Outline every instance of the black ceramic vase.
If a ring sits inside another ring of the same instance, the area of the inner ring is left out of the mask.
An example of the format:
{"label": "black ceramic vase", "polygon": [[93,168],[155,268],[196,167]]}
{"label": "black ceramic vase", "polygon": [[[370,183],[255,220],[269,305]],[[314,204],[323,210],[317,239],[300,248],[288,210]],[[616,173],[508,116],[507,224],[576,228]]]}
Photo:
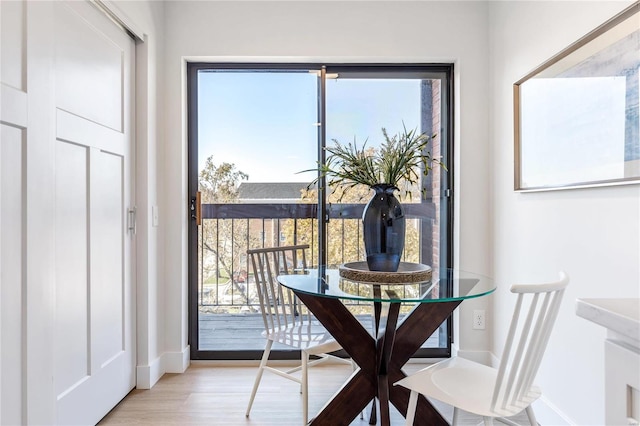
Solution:
{"label": "black ceramic vase", "polygon": [[405,220],[404,211],[401,204],[394,195],[395,186],[387,184],[379,184],[373,186],[375,193],[364,209],[362,218],[364,239],[368,268],[372,271],[378,271],[393,272],[397,271],[404,246],[405,234]]}

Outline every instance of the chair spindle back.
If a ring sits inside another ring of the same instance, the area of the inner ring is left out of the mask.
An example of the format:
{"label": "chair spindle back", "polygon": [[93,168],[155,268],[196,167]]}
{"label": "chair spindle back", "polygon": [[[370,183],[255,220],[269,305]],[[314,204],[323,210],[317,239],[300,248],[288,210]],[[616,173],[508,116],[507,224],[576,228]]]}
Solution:
{"label": "chair spindle back", "polygon": [[518,295],[510,327],[500,363],[495,387],[492,400],[492,408],[497,411],[508,407],[519,406],[526,407],[529,403],[531,389],[545,350],[558,313],[563,295],[569,279],[565,273],[561,271],[559,280],[548,284],[526,285],[513,285],[510,291]]}
{"label": "chair spindle back", "polygon": [[268,335],[275,330],[301,323],[303,315],[302,306],[293,293],[277,283],[277,276],[281,274],[290,274],[298,270],[307,268],[306,257],[306,251],[310,245],[294,245],[269,248],[251,249],[246,251],[250,257],[265,329]]}

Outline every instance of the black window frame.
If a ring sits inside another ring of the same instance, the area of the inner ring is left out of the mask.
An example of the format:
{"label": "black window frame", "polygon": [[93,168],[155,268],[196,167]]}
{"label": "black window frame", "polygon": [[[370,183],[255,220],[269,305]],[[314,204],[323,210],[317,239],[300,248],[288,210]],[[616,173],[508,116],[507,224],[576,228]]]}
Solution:
{"label": "black window frame", "polygon": [[[430,74],[441,80],[443,121],[441,128],[442,134],[442,160],[447,166],[446,183],[441,189],[441,209],[444,213],[441,218],[443,222],[441,230],[447,236],[445,241],[440,240],[440,260],[451,269],[453,265],[454,240],[453,236],[454,222],[454,178],[455,174],[454,153],[454,65],[445,63],[369,63],[365,64],[347,63],[233,63],[187,62],[187,126],[188,148],[188,170],[187,191],[189,199],[186,207],[190,218],[188,229],[188,334],[192,360],[260,360],[263,350],[243,350],[221,351],[198,349],[199,333],[199,322],[197,293],[198,285],[198,227],[195,221],[192,208],[198,188],[198,89],[197,82],[198,72],[204,70],[224,70],[276,72],[280,70],[284,72],[312,70],[322,70],[327,73],[336,73],[358,78],[406,78],[411,75],[417,78]],[[446,346],[435,348],[421,348],[416,352],[415,357],[422,358],[450,358],[453,339],[453,319],[451,315],[447,320],[445,329],[441,328],[441,337],[446,339]],[[272,350],[270,359],[300,359],[299,351],[283,350]],[[328,211],[326,203],[319,202],[318,217],[327,217]],[[319,133],[318,154],[320,158],[324,150],[324,135]],[[319,114],[320,121],[324,120],[323,99]],[[324,88],[319,87],[319,97],[324,94]],[[319,132],[324,132],[324,126],[320,126]],[[445,285],[443,291],[451,291]]]}

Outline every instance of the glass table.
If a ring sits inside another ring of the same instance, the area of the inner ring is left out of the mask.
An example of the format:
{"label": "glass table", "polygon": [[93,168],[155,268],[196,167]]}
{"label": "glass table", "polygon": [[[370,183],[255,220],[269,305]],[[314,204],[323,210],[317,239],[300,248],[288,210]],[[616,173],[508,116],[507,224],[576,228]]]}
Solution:
{"label": "glass table", "polygon": [[[407,376],[401,369],[404,365],[451,314],[463,300],[488,295],[496,289],[492,279],[478,274],[450,269],[432,271],[426,278],[424,274],[406,274],[406,270],[421,269],[419,264],[402,264],[397,273],[381,273],[347,274],[343,266],[341,270],[323,268],[278,276],[278,283],[293,291],[356,363],[360,367],[311,421],[309,425],[349,425],[372,400],[378,399],[381,426],[389,425],[389,403],[393,404],[402,415],[406,416],[410,390],[392,384]],[[373,302],[375,330],[368,332],[342,301]],[[422,395],[419,400],[416,415],[421,424],[436,425],[448,425],[447,421]],[[400,307],[413,305],[410,311],[399,321]],[[376,424],[376,406],[374,402],[370,424]]]}

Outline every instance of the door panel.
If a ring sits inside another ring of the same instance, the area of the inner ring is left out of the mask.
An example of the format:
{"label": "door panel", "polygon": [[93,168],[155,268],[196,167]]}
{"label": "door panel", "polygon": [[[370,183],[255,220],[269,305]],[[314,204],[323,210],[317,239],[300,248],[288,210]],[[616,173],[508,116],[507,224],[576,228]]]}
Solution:
{"label": "door panel", "polygon": [[133,235],[126,226],[127,212],[132,206],[132,125],[134,44],[127,34],[87,2],[57,2],[55,6],[56,160],[56,301],[55,348],[56,360],[54,376],[58,424],[95,424],[135,386],[135,359],[133,309],[134,296],[131,272]]}
{"label": "door panel", "polygon": [[2,379],[0,391],[0,424],[24,424],[22,414],[22,395],[23,387],[22,376],[24,372],[22,335],[24,330],[23,316],[24,312],[24,261],[23,228],[24,198],[23,193],[24,177],[24,130],[2,124],[0,128],[0,203],[2,210],[0,217],[0,375]]}
{"label": "door panel", "polygon": [[[84,18],[68,7],[57,7],[55,20],[56,44],[56,104],[58,108],[67,111],[116,130],[122,130],[123,84],[123,70],[126,57],[121,46],[111,36],[111,30],[105,34],[100,21],[90,23],[84,19],[101,18],[96,11],[75,7],[83,14]],[[116,37],[122,35],[115,32]],[[129,38],[123,33],[124,37]]]}
{"label": "door panel", "polygon": [[55,211],[56,257],[56,315],[55,388],[58,396],[84,381],[91,373],[88,363],[90,358],[88,325],[90,307],[88,303],[89,285],[87,278],[89,247],[87,173],[88,164],[86,147],[58,141],[56,145],[56,180],[55,191],[56,207]]}
{"label": "door panel", "polygon": [[25,25],[25,5],[24,1],[3,1],[1,5],[0,22],[1,33],[0,42],[0,72],[2,76],[2,83],[9,86],[17,89],[24,90],[24,76],[26,51],[25,50],[25,34],[26,30]]}
{"label": "door panel", "polygon": [[121,156],[91,149],[91,193],[100,195],[91,199],[92,268],[91,277],[92,335],[101,337],[97,339],[92,339],[93,353],[92,365],[94,369],[103,367],[107,363],[126,349],[123,339],[123,330],[127,320],[123,315],[124,302],[126,298],[125,288],[123,284],[123,236],[125,232],[122,213],[124,209],[122,196],[123,180],[123,160]]}

